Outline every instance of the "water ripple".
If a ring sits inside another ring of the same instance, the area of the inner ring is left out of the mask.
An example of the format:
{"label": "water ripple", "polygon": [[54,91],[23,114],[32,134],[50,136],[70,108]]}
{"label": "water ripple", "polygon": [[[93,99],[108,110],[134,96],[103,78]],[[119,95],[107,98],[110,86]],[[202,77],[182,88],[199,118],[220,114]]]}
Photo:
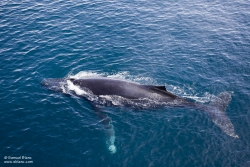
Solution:
{"label": "water ripple", "polygon": [[[125,1],[44,1],[38,2],[1,0],[0,5],[0,44],[1,66],[0,93],[1,146],[3,155],[20,155],[31,154],[34,159],[34,164],[40,164],[44,166],[71,166],[75,165],[88,166],[143,166],[249,166],[249,107],[249,83],[250,65],[249,61],[250,25],[249,1],[208,1],[204,2],[192,1],[137,1],[133,2]],[[112,118],[116,133],[117,154],[111,156],[105,149],[105,133],[88,102],[76,97],[70,97],[48,91],[41,87],[40,83],[44,78],[59,77],[65,77],[76,74],[82,71],[90,71],[94,74],[117,78],[126,79],[144,84],[164,85],[172,92],[207,104],[214,95],[224,91],[234,91],[233,98],[226,112],[235,126],[240,139],[236,140],[225,136],[221,132],[205,114],[187,109],[166,109],[139,111],[122,108],[107,108],[107,114]]]}

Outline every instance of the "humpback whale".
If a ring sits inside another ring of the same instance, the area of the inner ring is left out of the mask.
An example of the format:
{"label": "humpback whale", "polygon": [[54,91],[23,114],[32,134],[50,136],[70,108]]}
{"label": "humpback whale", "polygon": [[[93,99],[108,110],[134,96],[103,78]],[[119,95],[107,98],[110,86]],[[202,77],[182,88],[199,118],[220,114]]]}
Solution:
{"label": "humpback whale", "polygon": [[231,137],[237,138],[239,137],[235,134],[234,127],[230,120],[227,116],[225,112],[226,108],[231,100],[231,92],[222,92],[207,105],[195,102],[192,101],[183,97],[180,97],[166,90],[166,86],[144,85],[129,81],[117,79],[113,79],[105,77],[89,77],[87,78],[82,78],[78,79],[74,78],[50,78],[42,80],[42,84],[51,90],[56,91],[67,93],[72,90],[76,95],[81,96],[91,101],[92,106],[97,116],[101,119],[104,126],[106,132],[108,149],[113,153],[117,152],[116,151],[115,140],[115,132],[111,120],[105,113],[101,111],[103,103],[98,103],[102,98],[109,97],[113,96],[122,98],[125,106],[127,105],[130,106],[135,103],[130,103],[128,102],[145,103],[145,101],[150,101],[159,102],[164,105],[168,106],[181,107],[190,107],[207,113],[214,123],[224,132]]}

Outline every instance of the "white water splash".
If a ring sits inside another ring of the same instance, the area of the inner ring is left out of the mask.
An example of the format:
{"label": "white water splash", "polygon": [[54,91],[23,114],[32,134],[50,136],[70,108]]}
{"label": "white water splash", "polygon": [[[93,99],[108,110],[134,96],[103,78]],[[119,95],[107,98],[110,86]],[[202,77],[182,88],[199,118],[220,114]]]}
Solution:
{"label": "white water splash", "polygon": [[79,88],[79,87],[75,85],[69,80],[67,80],[68,91],[69,90],[73,91],[78,95],[85,95],[89,93],[85,91],[84,90]]}
{"label": "white water splash", "polygon": [[106,75],[103,73],[99,73],[91,71],[80,71],[80,72],[74,75],[68,75],[67,79],[68,78],[72,78],[77,79],[85,78],[98,77],[102,77]]}

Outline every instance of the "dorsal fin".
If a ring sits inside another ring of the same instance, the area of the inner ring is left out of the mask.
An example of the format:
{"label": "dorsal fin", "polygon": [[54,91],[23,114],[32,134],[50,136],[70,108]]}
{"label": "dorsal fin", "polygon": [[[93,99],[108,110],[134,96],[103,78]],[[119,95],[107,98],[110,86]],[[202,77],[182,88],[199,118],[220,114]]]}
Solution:
{"label": "dorsal fin", "polygon": [[143,85],[151,89],[156,89],[164,91],[167,91],[165,86],[161,86],[149,85]]}
{"label": "dorsal fin", "polygon": [[149,85],[144,85],[147,87],[152,90],[157,91],[162,94],[164,94],[173,98],[179,97],[177,96],[172,93],[168,91],[167,90],[165,86],[161,86]]}
{"label": "dorsal fin", "polygon": [[167,91],[165,86],[154,86],[155,88],[165,91]]}

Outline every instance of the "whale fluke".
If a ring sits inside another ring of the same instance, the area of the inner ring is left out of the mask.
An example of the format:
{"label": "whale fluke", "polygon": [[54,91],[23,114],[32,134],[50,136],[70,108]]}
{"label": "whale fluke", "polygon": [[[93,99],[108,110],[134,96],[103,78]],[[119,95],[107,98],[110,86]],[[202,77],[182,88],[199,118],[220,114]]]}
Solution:
{"label": "whale fluke", "polygon": [[223,92],[221,93],[211,101],[206,111],[211,118],[214,123],[218,126],[227,134],[235,138],[239,138],[238,135],[235,134],[234,127],[230,120],[226,114],[225,111],[228,105],[232,98],[231,99],[231,94],[234,92]]}

